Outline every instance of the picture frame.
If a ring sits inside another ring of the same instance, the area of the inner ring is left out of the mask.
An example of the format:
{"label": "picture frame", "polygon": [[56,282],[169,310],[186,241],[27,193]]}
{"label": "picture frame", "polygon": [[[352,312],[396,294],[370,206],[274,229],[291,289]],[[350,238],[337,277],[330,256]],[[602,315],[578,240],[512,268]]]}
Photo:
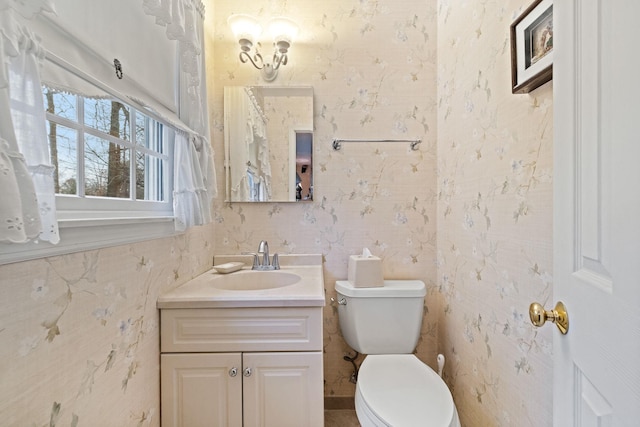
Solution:
{"label": "picture frame", "polygon": [[553,0],[535,0],[512,24],[510,28],[511,46],[511,59],[512,93],[517,94],[528,93],[551,80],[553,72]]}

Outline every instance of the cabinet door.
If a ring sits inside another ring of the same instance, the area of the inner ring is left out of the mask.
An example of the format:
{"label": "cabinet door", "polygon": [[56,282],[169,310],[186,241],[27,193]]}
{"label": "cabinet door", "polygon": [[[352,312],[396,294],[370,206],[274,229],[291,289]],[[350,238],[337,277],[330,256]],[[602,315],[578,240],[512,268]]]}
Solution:
{"label": "cabinet door", "polygon": [[323,396],[323,361],[321,352],[301,352],[279,353],[243,353],[243,390],[245,427],[324,427]]}
{"label": "cabinet door", "polygon": [[203,354],[161,354],[161,415],[162,427],[242,427],[242,390],[241,353],[205,353]]}

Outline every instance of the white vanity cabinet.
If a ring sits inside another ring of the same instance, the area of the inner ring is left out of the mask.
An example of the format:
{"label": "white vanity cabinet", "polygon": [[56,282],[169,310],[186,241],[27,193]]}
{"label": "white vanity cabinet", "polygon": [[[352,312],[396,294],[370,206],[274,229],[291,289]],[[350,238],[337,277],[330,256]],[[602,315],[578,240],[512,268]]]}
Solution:
{"label": "white vanity cabinet", "polygon": [[320,427],[324,425],[323,406],[322,307],[270,307],[266,308],[205,308],[161,309],[161,383],[162,427],[197,427],[201,426],[240,427]]}
{"label": "white vanity cabinet", "polygon": [[[163,427],[174,426],[189,426],[242,427],[242,396],[241,355],[237,353],[210,353],[196,354],[180,353],[182,354],[161,354],[161,419]],[[237,373],[234,377],[230,376],[232,369],[236,369]]]}

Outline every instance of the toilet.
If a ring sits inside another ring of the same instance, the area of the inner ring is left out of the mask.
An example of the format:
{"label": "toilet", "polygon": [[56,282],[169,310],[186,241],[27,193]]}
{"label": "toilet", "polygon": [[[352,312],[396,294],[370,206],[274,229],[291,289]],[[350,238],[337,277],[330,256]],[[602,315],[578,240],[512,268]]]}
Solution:
{"label": "toilet", "polygon": [[385,280],[383,286],[367,288],[355,287],[348,281],[337,281],[335,286],[338,296],[338,314],[341,331],[348,345],[366,356],[359,369],[356,385],[355,406],[358,419],[362,427],[386,426],[399,427],[460,427],[457,411],[450,391],[440,376],[413,354],[420,335],[426,286],[421,280]]}

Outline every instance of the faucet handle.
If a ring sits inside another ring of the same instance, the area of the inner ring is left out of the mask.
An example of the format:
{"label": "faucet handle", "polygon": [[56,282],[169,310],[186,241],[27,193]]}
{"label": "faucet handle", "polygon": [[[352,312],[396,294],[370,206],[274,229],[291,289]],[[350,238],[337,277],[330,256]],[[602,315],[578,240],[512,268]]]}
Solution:
{"label": "faucet handle", "polygon": [[278,253],[274,253],[272,261],[272,265],[275,270],[280,270],[279,259]]}
{"label": "faucet handle", "polygon": [[257,269],[259,266],[258,255],[257,253],[249,252],[242,252],[243,255],[252,255],[253,257],[253,262],[252,269]]}
{"label": "faucet handle", "polygon": [[255,269],[259,264],[258,263],[258,254],[254,252],[241,252],[243,256],[244,255],[249,255],[253,256],[253,267],[251,268]]}

